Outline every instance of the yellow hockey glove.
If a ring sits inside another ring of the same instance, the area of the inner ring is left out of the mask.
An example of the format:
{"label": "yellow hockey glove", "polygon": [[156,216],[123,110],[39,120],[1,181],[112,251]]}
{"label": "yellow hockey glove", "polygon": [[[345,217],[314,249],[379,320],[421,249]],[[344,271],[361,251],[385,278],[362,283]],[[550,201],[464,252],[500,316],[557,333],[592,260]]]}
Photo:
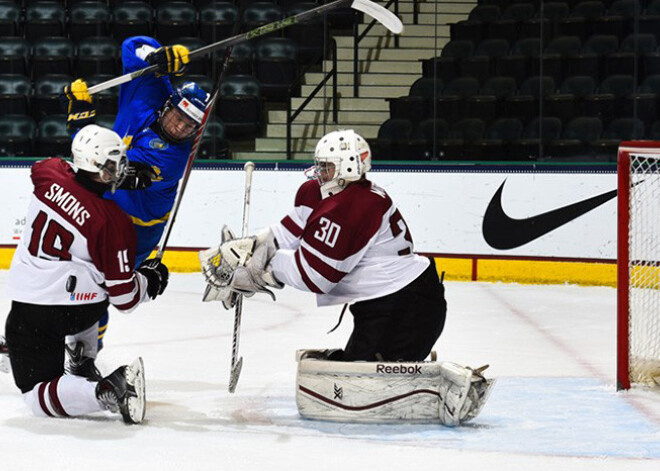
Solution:
{"label": "yellow hockey glove", "polygon": [[158,49],[146,56],[145,60],[151,65],[158,65],[159,69],[156,73],[157,76],[161,76],[166,74],[183,75],[186,66],[189,62],[189,49],[182,45],[174,45],[172,46],[165,46]]}

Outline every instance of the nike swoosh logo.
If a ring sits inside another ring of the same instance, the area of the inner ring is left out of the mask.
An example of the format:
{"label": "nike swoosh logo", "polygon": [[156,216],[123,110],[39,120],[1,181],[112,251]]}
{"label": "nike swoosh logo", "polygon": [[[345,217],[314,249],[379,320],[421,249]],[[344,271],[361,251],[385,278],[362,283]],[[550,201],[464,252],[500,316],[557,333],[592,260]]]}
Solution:
{"label": "nike swoosh logo", "polygon": [[579,217],[616,197],[618,190],[613,190],[548,212],[524,219],[515,219],[508,216],[502,208],[502,196],[505,180],[499,188],[491,200],[484,215],[482,230],[485,241],[493,248],[504,250],[516,248],[526,244],[550,232]]}

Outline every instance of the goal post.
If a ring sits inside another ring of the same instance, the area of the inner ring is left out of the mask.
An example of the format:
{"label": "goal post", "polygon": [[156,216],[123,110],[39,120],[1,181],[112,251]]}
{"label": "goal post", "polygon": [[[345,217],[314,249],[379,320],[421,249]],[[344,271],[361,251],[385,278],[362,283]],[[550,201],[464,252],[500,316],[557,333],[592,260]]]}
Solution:
{"label": "goal post", "polygon": [[632,383],[660,384],[660,142],[654,141],[621,142],[618,153],[617,165],[618,183],[617,254],[617,389],[629,389]]}

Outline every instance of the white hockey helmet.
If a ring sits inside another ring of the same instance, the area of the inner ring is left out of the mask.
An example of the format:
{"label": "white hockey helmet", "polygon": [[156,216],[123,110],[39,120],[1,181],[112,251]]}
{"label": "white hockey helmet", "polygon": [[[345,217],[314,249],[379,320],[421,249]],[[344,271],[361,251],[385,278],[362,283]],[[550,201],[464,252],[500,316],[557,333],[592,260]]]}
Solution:
{"label": "white hockey helmet", "polygon": [[349,183],[359,180],[371,167],[371,150],[366,140],[351,129],[331,132],[322,137],[316,145],[315,154],[315,169],[314,174],[319,182],[323,198],[334,195],[342,191]]}
{"label": "white hockey helmet", "polygon": [[72,143],[73,164],[75,168],[99,175],[103,183],[110,184],[112,193],[123,182],[127,168],[126,145],[118,134],[112,130],[94,124],[90,124],[82,128],[76,135]]}

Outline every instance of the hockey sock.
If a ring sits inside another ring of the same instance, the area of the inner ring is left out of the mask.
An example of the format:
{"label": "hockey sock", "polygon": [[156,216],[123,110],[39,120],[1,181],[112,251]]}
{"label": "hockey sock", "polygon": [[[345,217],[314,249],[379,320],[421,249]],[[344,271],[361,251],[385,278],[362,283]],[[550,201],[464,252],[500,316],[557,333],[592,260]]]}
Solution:
{"label": "hockey sock", "polygon": [[65,374],[50,381],[38,383],[31,391],[23,394],[24,401],[36,416],[49,417],[67,417],[78,416],[105,410],[97,399],[95,393],[96,383],[88,381],[84,378]]}

